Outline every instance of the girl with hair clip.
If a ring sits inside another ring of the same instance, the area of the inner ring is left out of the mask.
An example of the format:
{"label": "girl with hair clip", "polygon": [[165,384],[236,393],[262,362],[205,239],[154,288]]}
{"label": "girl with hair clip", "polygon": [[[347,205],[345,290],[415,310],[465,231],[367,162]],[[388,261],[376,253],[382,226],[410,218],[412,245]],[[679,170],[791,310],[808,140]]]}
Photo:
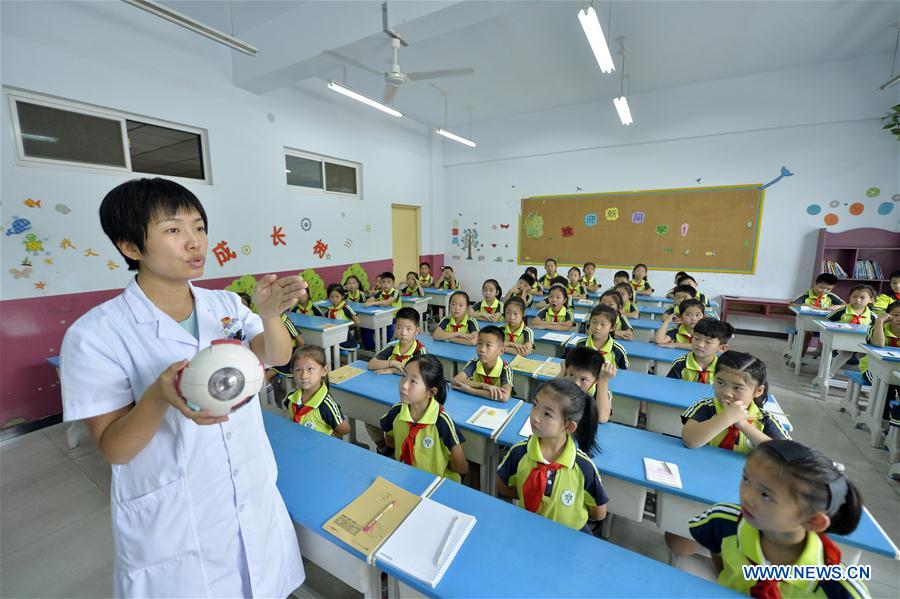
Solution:
{"label": "girl with hair clip", "polygon": [[[825,533],[847,535],[856,529],[862,514],[863,500],[858,488],[845,476],[843,465],[834,462],[816,450],[791,440],[778,440],[760,444],[750,453],[744,466],[740,487],[740,504],[718,503],[690,521],[690,532],[695,540],[710,551],[717,571],[719,584],[750,596],[769,599],[800,596],[836,598],[861,598],[870,596],[866,587],[859,581],[847,579],[826,580],[822,579],[764,580],[745,579],[743,567],[757,565],[815,566],[838,566],[841,562],[841,550]],[[684,552],[691,547],[677,547]]]}
{"label": "girl with hair clip", "polygon": [[605,519],[608,497],[600,482],[600,476],[590,456],[598,450],[596,439],[598,420],[596,403],[573,381],[556,377],[542,384],[536,392],[529,420],[533,434],[529,439],[512,446],[498,469],[498,492],[501,497],[519,500],[519,506],[571,528],[592,534],[587,522]]}
{"label": "girl with hair clip", "polygon": [[416,355],[408,361],[401,376],[399,388],[400,402],[393,405],[380,421],[387,446],[394,450],[395,459],[433,474],[459,482],[468,470],[468,463],[464,455],[462,444],[465,440],[443,407],[447,394],[447,384],[440,361],[432,355]]}

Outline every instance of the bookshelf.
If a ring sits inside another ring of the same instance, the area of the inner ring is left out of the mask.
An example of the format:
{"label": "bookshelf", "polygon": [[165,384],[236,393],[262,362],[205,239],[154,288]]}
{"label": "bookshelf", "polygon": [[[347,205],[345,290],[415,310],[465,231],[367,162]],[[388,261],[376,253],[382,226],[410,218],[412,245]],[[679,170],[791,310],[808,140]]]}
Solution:
{"label": "bookshelf", "polygon": [[[813,266],[812,281],[820,273],[826,271],[824,264],[827,260],[835,262],[847,273],[848,278],[840,278],[833,292],[847,300],[850,288],[856,285],[865,284],[871,285],[877,293],[887,293],[890,288],[889,279],[890,273],[900,269],[900,233],[877,228],[859,228],[837,233],[830,232],[824,228],[819,229],[815,259]],[[854,278],[855,263],[862,260],[878,262],[881,272],[881,278]]]}

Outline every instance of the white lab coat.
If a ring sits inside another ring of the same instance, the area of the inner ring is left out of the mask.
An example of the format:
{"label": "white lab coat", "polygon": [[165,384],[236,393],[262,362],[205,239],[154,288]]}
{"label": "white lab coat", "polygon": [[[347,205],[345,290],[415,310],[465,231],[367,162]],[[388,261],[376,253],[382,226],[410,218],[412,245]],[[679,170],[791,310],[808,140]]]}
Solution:
{"label": "white lab coat", "polygon": [[[276,486],[277,470],[263,424],[258,397],[232,414],[227,423],[200,427],[170,406],[158,431],[146,447],[126,465],[112,465],[111,496],[112,532],[115,546],[114,569],[114,595],[134,597],[285,597],[303,582],[304,573],[294,528]],[[61,385],[65,420],[75,420],[108,413],[138,401],[162,371],[177,360],[188,359],[224,334],[221,319],[228,316],[243,321],[244,344],[263,331],[262,322],[233,293],[193,287],[200,342],[148,300],[134,279],[121,295],[92,309],[74,323],[66,333],[61,350]]]}

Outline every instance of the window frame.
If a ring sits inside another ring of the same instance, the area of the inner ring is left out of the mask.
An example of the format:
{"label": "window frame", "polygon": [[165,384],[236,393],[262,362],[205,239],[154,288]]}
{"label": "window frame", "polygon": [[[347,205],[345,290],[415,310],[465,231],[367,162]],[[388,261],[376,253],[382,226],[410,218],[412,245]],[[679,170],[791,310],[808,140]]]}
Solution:
{"label": "window frame", "polygon": [[[124,173],[152,177],[163,177],[179,182],[212,185],[212,178],[207,129],[200,128],[119,110],[96,106],[72,100],[4,86],[3,91],[7,98],[11,125],[16,151],[16,166],[57,168],[87,172],[118,174]],[[16,101],[33,104],[49,108],[117,121],[119,125],[125,163],[124,167],[83,162],[29,156],[25,153]],[[163,175],[133,170],[127,125],[127,120],[172,129],[199,136],[204,178],[197,178]]]}
{"label": "window frame", "polygon": [[[362,163],[342,159],[285,146],[283,150],[283,163],[288,156],[319,162],[322,184],[322,188],[288,184],[285,176],[285,186],[290,192],[317,195],[323,197],[338,197],[357,200],[363,200],[362,185]],[[325,162],[341,166],[353,168],[355,172],[356,188],[356,194],[328,190],[325,168]]]}

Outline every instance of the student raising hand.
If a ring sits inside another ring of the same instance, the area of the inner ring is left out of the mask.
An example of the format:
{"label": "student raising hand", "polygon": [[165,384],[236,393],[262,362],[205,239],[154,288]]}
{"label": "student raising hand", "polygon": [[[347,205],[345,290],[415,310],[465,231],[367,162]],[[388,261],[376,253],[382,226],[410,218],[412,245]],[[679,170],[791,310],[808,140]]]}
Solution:
{"label": "student raising hand", "polygon": [[301,299],[305,298],[308,293],[308,285],[300,275],[295,275],[279,278],[274,274],[269,274],[262,277],[255,286],[253,294],[253,302],[260,317],[264,320],[272,318],[279,318],[283,312],[291,308]]}

